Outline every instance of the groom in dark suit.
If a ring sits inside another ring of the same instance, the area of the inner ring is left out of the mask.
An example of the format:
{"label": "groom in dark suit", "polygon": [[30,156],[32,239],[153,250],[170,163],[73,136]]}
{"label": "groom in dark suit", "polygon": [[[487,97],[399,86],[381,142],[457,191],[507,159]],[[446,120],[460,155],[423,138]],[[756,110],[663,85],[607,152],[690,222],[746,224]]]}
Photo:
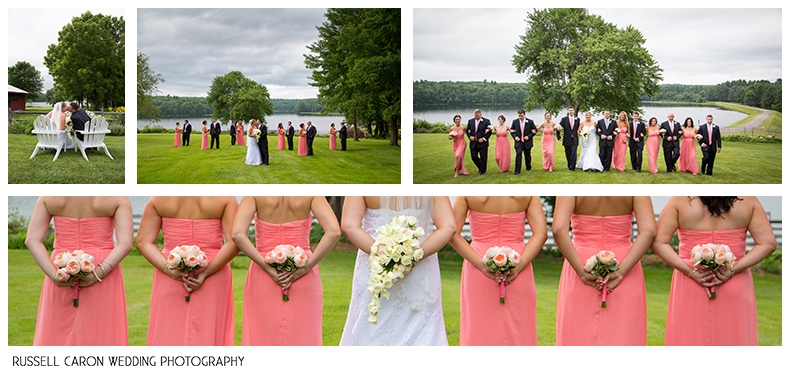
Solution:
{"label": "groom in dark suit", "polygon": [[219,137],[221,132],[221,127],[219,122],[217,122],[215,118],[212,118],[212,122],[209,130],[209,134],[211,137],[211,144],[210,148],[213,149],[215,143],[216,141],[217,149],[221,148],[220,147]]}
{"label": "groom in dark suit", "polygon": [[604,118],[599,120],[596,126],[597,130],[596,130],[599,137],[599,157],[603,166],[603,171],[609,171],[611,166],[614,141],[614,131],[617,127],[617,126],[614,120],[610,118],[610,110],[604,110]]}
{"label": "groom in dark suit", "polygon": [[469,147],[473,163],[477,166],[479,175],[485,174],[487,166],[488,148],[488,140],[491,136],[491,132],[489,128],[491,125],[489,119],[482,117],[482,113],[480,109],[475,109],[474,114],[474,118],[468,120],[467,131],[467,136],[469,137],[470,145]]}
{"label": "groom in dark suit", "polygon": [[189,124],[188,120],[184,120],[184,124],[182,130],[182,146],[189,146],[192,128],[191,124]]}
{"label": "groom in dark suit", "polygon": [[293,150],[293,139],[295,130],[294,129],[291,121],[288,121],[288,127],[286,131],[286,136],[288,144],[288,150]]}
{"label": "groom in dark suit", "polygon": [[514,175],[521,174],[522,152],[525,162],[525,169],[530,172],[531,168],[531,151],[533,147],[533,138],[537,132],[537,128],[532,120],[525,117],[525,111],[522,109],[518,109],[518,118],[513,120],[511,128],[512,132],[511,133],[514,139],[514,146],[516,154],[516,159]]}
{"label": "groom in dark suit", "polygon": [[580,120],[574,116],[575,112],[574,107],[570,106],[568,108],[568,115],[564,117],[560,120],[560,125],[563,130],[563,134],[561,137],[563,145],[565,149],[566,160],[568,165],[569,170],[574,171],[577,163],[578,135],[578,129],[580,124]]}
{"label": "groom in dark suit", "polygon": [[90,118],[84,110],[80,109],[80,105],[76,102],[72,102],[69,106],[69,110],[72,114],[71,116],[74,132],[79,140],[82,141],[84,140],[84,134],[76,130],[81,131],[85,129],[85,124],[89,122]]}
{"label": "groom in dark suit", "polygon": [[700,126],[697,133],[702,136],[699,142],[703,155],[701,165],[701,173],[703,174],[712,175],[712,172],[716,154],[720,152],[722,147],[720,131],[717,125],[713,124],[713,116],[709,114],[706,117],[706,124]]}
{"label": "groom in dark suit", "polygon": [[660,129],[664,130],[662,146],[667,170],[667,172],[677,171],[675,165],[680,155],[680,150],[679,139],[681,135],[681,127],[679,123],[674,121],[674,113],[669,113],[665,122],[661,123]]}
{"label": "groom in dark suit", "polygon": [[267,128],[265,124],[262,124],[262,122],[259,118],[256,122],[261,132],[260,136],[258,138],[257,142],[261,156],[261,160],[262,160],[261,164],[269,165],[269,158]]}
{"label": "groom in dark suit", "polygon": [[638,172],[641,172],[641,167],[643,158],[644,138],[646,134],[645,125],[639,119],[639,113],[635,111],[632,114],[632,120],[629,126],[629,139],[628,143],[630,151],[630,157],[632,165],[632,169]]}
{"label": "groom in dark suit", "polygon": [[310,156],[314,155],[313,152],[313,145],[314,137],[315,137],[317,133],[317,129],[313,126],[312,125],[311,121],[308,121],[307,124],[306,135],[308,156]]}
{"label": "groom in dark suit", "polygon": [[342,152],[347,150],[346,145],[347,147],[347,128],[344,121],[340,121],[340,128],[338,131],[341,142],[341,148]]}

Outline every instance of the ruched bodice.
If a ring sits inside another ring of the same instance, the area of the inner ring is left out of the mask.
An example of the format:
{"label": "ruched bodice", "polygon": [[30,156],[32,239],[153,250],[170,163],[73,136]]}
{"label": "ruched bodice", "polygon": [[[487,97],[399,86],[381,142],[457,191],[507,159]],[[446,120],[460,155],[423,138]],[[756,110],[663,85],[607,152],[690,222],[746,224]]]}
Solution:
{"label": "ruched bodice", "polygon": [[182,245],[195,245],[205,252],[210,261],[217,253],[222,246],[222,241],[224,234],[220,219],[205,219],[195,220],[179,218],[162,218],[162,228],[164,240],[164,247],[163,252],[166,256],[174,247]]}
{"label": "ruched bodice", "polygon": [[693,247],[700,244],[706,244],[710,243],[717,244],[724,244],[728,245],[737,259],[742,258],[745,254],[746,228],[739,229],[710,231],[699,231],[684,229],[678,229],[679,249],[679,255],[685,260],[690,259],[690,252]]}
{"label": "ruched bodice", "polygon": [[255,220],[256,243],[258,251],[262,254],[266,254],[276,246],[282,244],[289,244],[302,247],[307,252],[309,252],[310,246],[309,237],[312,224],[312,216],[304,219],[279,224],[275,224],[263,221],[256,217]]}
{"label": "ruched bodice", "polygon": [[[580,255],[584,260],[601,250],[613,247],[621,247],[625,246],[626,250],[630,247],[631,242],[632,224],[633,214],[613,216],[591,216],[587,215],[573,214],[571,217],[571,225],[573,232],[573,243]],[[585,253],[581,252],[580,248],[585,248]]]}
{"label": "ruched bodice", "polygon": [[53,255],[61,252],[70,251],[81,249],[91,253],[95,256],[99,252],[104,252],[105,256],[114,246],[113,236],[114,228],[113,217],[74,218],[62,216],[54,216],[55,237],[54,242],[54,250]]}
{"label": "ruched bodice", "polygon": [[525,212],[517,212],[499,215],[474,211],[469,210],[469,216],[470,232],[474,242],[489,245],[483,249],[483,254],[488,247],[496,245],[501,246],[508,246],[520,253],[523,249],[524,244],[525,222]]}

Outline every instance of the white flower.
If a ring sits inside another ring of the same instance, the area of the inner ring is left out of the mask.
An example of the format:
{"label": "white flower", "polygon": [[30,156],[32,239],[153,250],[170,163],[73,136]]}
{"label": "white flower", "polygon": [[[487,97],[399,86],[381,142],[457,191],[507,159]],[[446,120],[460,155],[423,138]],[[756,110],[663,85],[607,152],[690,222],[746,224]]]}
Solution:
{"label": "white flower", "polygon": [[54,264],[60,268],[61,268],[65,267],[68,262],[70,258],[70,254],[67,252],[60,252],[62,253],[58,253],[53,261]]}
{"label": "white flower", "polygon": [[411,227],[415,227],[417,225],[417,221],[416,217],[412,216],[408,216],[406,219],[407,225]]}
{"label": "white flower", "polygon": [[595,256],[591,256],[593,257],[588,258],[584,267],[584,270],[587,272],[592,272],[592,271],[594,267],[597,263],[596,257]]}

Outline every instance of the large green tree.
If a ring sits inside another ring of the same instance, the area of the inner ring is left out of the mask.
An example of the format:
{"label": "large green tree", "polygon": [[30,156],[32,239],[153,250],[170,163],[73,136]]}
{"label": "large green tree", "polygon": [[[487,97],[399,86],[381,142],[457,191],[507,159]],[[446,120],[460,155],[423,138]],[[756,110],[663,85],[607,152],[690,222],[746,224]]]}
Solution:
{"label": "large green tree", "polygon": [[367,8],[349,9],[328,9],[325,15],[326,21],[318,26],[319,40],[306,47],[312,52],[305,55],[305,65],[313,71],[311,85],[319,88],[319,98],[324,105],[324,112],[337,111],[343,113],[350,122],[356,125],[365,124],[374,137],[390,138],[390,145],[397,146],[400,124],[401,86],[401,9]]}
{"label": "large green tree", "polygon": [[58,43],[49,45],[44,61],[59,91],[71,98],[95,108],[110,106],[124,106],[125,88],[125,24],[123,18],[99,14],[93,14],[89,11],[75,18],[58,33]]}
{"label": "large green tree", "polygon": [[26,61],[19,61],[14,65],[8,67],[8,84],[28,92],[27,101],[31,101],[43,93],[43,78],[41,74],[33,65]]}
{"label": "large green tree", "polygon": [[553,8],[533,11],[527,14],[527,28],[525,34],[520,36],[520,43],[516,45],[512,63],[518,73],[526,73],[529,92],[525,104],[529,110],[539,106],[555,113],[568,106],[574,106],[579,113],[588,110],[600,111],[606,109],[630,112],[641,107],[640,95],[651,96],[659,92],[658,84],[662,78],[662,71],[647,49],[643,47],[645,40],[640,31],[630,25],[622,29],[585,9],[571,8]]}
{"label": "large green tree", "polygon": [[239,71],[233,71],[225,75],[215,77],[207,95],[206,101],[213,107],[213,116],[219,119],[223,123],[233,120],[248,121],[252,119],[260,119],[265,124],[265,116],[273,114],[273,105],[266,87],[246,77]]}
{"label": "large green tree", "polygon": [[158,84],[164,82],[163,76],[153,71],[148,64],[148,56],[138,51],[137,56],[137,113],[139,118],[158,120],[161,114],[160,109],[152,103],[152,99],[153,95],[158,92]]}

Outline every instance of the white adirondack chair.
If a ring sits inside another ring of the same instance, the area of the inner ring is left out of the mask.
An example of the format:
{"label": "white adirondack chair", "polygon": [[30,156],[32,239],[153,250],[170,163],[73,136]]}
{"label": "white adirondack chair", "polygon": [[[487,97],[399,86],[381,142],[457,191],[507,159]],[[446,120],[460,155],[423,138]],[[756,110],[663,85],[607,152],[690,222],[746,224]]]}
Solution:
{"label": "white adirondack chair", "polygon": [[84,150],[87,148],[103,148],[105,153],[109,158],[113,159],[104,142],[105,135],[111,131],[108,128],[109,125],[107,121],[103,116],[100,115],[95,117],[85,124],[85,130],[75,130],[75,132],[83,134],[84,138],[83,140],[76,139],[76,145],[80,150],[84,158],[89,161]]}
{"label": "white adirondack chair", "polygon": [[56,124],[43,115],[39,115],[34,121],[34,129],[32,133],[37,135],[38,142],[30,158],[31,159],[36,156],[39,149],[56,149],[56,154],[52,161],[56,161],[65,146],[65,138],[61,140],[59,138],[59,132]]}

